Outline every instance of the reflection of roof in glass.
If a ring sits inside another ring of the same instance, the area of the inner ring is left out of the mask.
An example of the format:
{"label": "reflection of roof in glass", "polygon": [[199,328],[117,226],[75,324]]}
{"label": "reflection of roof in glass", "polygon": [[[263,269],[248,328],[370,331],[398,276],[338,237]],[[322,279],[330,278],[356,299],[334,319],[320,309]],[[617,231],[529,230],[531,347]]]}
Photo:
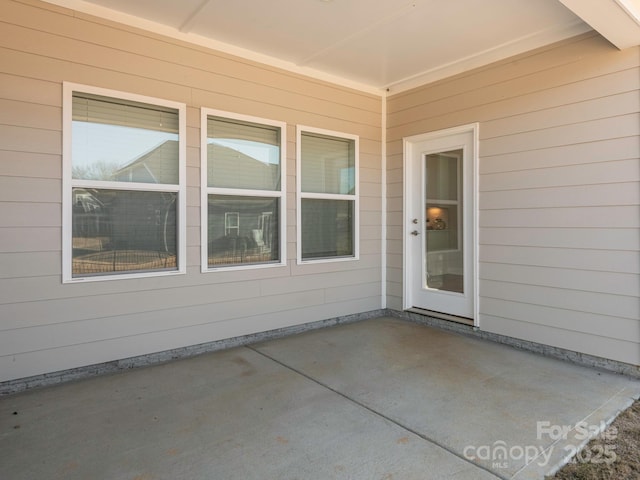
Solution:
{"label": "reflection of roof in glass", "polygon": [[[231,148],[216,144],[207,144],[209,162],[208,169],[209,185],[221,188],[239,188],[273,190],[279,189],[280,179],[280,172],[279,165],[275,164],[265,163]],[[147,183],[178,184],[178,141],[168,140],[137,157],[115,172],[113,180]]]}
{"label": "reflection of roof in glass", "polygon": [[137,157],[121,168],[114,173],[114,180],[119,181],[126,181],[146,183],[178,184],[178,141],[172,140],[168,140]]}
{"label": "reflection of roof in glass", "polygon": [[270,190],[280,190],[280,168],[278,164],[266,163],[244,154],[237,150],[213,143],[207,145],[208,153],[208,184],[213,187]]}

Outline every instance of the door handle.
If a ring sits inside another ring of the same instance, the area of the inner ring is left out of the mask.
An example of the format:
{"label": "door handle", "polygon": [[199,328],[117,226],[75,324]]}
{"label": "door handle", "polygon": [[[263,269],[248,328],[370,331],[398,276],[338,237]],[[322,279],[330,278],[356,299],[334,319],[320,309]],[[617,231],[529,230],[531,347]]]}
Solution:
{"label": "door handle", "polygon": [[419,234],[419,231],[417,230],[413,230],[411,233],[411,235],[416,236],[420,235]]}

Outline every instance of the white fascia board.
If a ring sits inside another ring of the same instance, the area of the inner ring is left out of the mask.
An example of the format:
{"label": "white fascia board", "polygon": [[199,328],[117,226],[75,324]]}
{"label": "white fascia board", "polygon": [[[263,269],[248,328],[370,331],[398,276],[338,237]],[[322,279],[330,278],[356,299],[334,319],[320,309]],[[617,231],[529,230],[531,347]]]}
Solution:
{"label": "white fascia board", "polygon": [[640,45],[640,0],[558,0],[565,6],[620,50],[635,46]]}

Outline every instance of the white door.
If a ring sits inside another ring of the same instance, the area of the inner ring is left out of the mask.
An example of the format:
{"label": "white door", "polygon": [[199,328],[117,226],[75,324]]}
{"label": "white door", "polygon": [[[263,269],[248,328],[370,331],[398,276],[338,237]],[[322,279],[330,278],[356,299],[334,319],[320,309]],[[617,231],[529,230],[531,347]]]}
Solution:
{"label": "white door", "polygon": [[455,316],[470,322],[476,319],[476,176],[477,153],[476,146],[477,125],[462,127],[405,138],[405,260],[405,309],[416,308],[442,314]]}

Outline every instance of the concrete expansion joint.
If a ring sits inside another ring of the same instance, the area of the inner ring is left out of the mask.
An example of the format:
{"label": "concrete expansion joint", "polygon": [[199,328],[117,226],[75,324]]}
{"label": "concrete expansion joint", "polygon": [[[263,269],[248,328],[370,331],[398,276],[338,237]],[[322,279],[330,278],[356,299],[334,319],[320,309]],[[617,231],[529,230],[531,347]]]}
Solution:
{"label": "concrete expansion joint", "polygon": [[245,345],[245,348],[249,349],[258,354],[300,376],[339,396],[357,406],[366,410],[376,416],[399,427],[409,433],[444,450],[476,468],[479,468],[503,480],[510,480],[510,477],[504,476],[483,466],[473,462],[455,450],[420,432],[374,409],[352,397],[309,375],[304,372],[289,365],[274,357],[263,352],[256,345]]}

